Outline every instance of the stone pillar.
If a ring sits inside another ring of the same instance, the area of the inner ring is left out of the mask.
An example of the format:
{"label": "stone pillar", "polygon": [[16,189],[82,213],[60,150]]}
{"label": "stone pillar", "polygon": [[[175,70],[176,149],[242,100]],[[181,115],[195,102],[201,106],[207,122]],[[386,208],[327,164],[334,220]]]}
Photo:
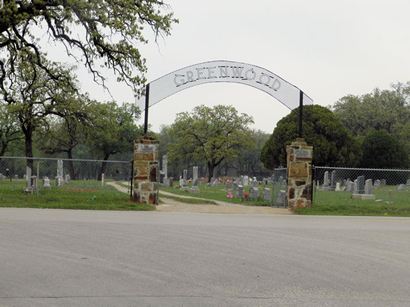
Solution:
{"label": "stone pillar", "polygon": [[148,137],[145,137],[134,142],[134,162],[133,194],[133,200],[138,203],[158,204],[158,188],[157,184],[159,179],[158,147],[158,141]]}
{"label": "stone pillar", "polygon": [[298,138],[287,147],[287,162],[288,184],[287,192],[288,196],[288,208],[292,211],[297,208],[311,207],[312,183],[312,166],[311,168],[313,153],[313,147],[307,145],[303,138]]}

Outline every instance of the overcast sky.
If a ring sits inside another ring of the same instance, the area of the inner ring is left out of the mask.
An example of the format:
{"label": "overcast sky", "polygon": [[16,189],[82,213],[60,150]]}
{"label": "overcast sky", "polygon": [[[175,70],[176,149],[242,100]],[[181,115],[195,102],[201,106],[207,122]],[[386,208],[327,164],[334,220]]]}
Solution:
{"label": "overcast sky", "polygon": [[[321,105],[331,105],[344,95],[351,94],[361,95],[377,87],[384,89],[389,88],[392,83],[410,81],[410,0],[404,0],[256,0],[252,1],[236,0],[208,0],[204,1],[182,0],[166,0],[180,23],[174,26],[171,36],[161,39],[156,43],[152,40],[140,49],[148,62],[148,81],[183,67],[210,60],[226,60],[239,61],[264,67],[300,88]],[[176,113],[191,110],[198,105],[231,104],[241,112],[253,116],[255,123],[254,128],[271,133],[277,122],[290,111],[270,96],[256,89],[238,84],[206,84],[183,91],[164,100],[150,109],[150,123],[154,131],[159,131],[161,125],[170,124],[174,121]],[[132,92],[124,86],[112,84],[111,91],[116,101],[134,101]],[[81,81],[93,98],[104,100],[110,99],[109,95],[88,81],[89,77],[80,76]]]}

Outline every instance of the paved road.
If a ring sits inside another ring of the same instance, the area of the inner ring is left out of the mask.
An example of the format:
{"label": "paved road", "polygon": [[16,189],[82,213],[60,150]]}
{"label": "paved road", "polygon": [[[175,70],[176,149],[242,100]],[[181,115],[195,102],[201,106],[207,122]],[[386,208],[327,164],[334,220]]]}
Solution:
{"label": "paved road", "polygon": [[373,217],[312,217],[276,215],[245,215],[139,212],[122,212],[16,209],[0,209],[0,306],[276,306],[319,306],[410,306],[410,219]]}

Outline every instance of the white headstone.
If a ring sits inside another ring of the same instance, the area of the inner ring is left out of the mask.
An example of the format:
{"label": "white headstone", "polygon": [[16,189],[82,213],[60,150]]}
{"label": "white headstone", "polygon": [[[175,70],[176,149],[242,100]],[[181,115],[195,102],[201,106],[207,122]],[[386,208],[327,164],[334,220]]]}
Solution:
{"label": "white headstone", "polygon": [[244,186],[248,186],[249,184],[249,177],[245,175],[243,178],[243,184]]}
{"label": "white headstone", "polygon": [[48,177],[44,177],[43,180],[43,187],[46,188],[51,188],[50,179]]}
{"label": "white headstone", "polygon": [[328,187],[330,185],[329,172],[327,171],[325,171],[324,176],[324,181],[323,185],[324,187]]}
{"label": "white headstone", "polygon": [[59,159],[58,161],[57,159],[57,177],[59,177],[63,178],[64,176],[63,164],[63,160]]}
{"label": "white headstone", "polygon": [[372,179],[368,179],[365,181],[364,194],[369,194],[367,195],[373,194],[373,184]]}
{"label": "white headstone", "polygon": [[164,176],[165,179],[169,178],[168,177],[168,167],[167,169],[168,164],[168,160],[167,155],[164,155],[162,159],[162,169]]}

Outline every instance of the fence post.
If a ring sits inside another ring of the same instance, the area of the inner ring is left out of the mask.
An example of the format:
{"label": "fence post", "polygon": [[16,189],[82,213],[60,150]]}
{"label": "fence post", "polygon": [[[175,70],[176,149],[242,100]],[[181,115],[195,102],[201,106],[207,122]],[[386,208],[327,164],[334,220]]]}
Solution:
{"label": "fence post", "polygon": [[132,201],[133,197],[133,185],[134,169],[134,160],[132,160],[131,163],[131,171],[130,186],[130,198]]}
{"label": "fence post", "polygon": [[314,196],[316,185],[315,187],[316,180],[316,176],[315,167],[316,166],[312,165],[312,179],[311,188],[312,186],[311,195],[311,201],[313,207],[313,205]]}

